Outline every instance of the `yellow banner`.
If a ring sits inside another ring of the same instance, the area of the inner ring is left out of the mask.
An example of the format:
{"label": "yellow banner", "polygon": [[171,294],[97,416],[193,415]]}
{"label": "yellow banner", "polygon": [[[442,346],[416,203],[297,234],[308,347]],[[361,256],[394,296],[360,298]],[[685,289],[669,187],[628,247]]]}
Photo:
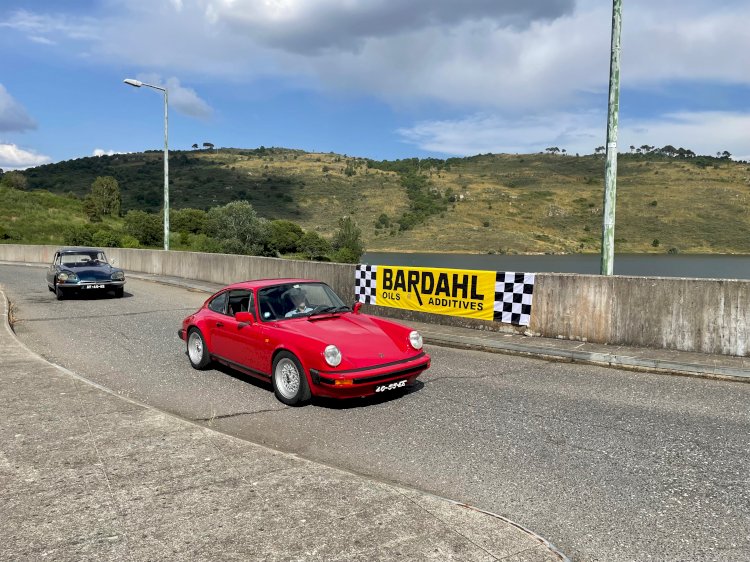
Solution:
{"label": "yellow banner", "polygon": [[389,266],[377,266],[377,305],[447,315],[466,317],[493,321],[493,308],[495,297],[495,288],[496,272],[488,271]]}

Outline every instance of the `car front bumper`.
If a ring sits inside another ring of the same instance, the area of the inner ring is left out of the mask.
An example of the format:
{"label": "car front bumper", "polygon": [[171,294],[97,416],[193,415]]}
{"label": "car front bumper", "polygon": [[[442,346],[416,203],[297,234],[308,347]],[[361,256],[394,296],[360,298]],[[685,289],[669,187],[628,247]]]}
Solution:
{"label": "car front bumper", "polygon": [[313,394],[320,396],[342,398],[362,397],[389,391],[413,385],[420,374],[430,366],[431,358],[423,352],[415,357],[392,363],[351,370],[335,371],[329,371],[310,369],[310,373],[313,385]]}

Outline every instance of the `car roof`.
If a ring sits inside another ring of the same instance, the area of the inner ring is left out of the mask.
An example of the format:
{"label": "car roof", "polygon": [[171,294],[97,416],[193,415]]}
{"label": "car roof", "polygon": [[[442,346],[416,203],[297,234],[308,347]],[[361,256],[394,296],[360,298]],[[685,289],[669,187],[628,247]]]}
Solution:
{"label": "car roof", "polygon": [[103,250],[99,248],[93,247],[76,246],[72,247],[61,247],[56,252],[63,253],[86,252],[96,251],[99,252],[103,252]]}
{"label": "car roof", "polygon": [[261,288],[283,284],[294,283],[321,283],[321,281],[315,279],[295,278],[272,278],[268,279],[248,280],[232,284],[225,287],[221,290],[228,289],[252,289]]}

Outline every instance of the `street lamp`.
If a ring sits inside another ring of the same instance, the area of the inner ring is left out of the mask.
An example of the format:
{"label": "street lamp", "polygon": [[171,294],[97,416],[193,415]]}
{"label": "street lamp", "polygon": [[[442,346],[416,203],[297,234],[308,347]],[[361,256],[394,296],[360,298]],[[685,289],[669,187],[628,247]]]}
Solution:
{"label": "street lamp", "polygon": [[143,86],[162,91],[164,95],[164,250],[169,250],[169,198],[168,175],[168,93],[167,89],[159,86],[148,84],[138,80],[128,78],[124,80],[124,83],[139,88]]}

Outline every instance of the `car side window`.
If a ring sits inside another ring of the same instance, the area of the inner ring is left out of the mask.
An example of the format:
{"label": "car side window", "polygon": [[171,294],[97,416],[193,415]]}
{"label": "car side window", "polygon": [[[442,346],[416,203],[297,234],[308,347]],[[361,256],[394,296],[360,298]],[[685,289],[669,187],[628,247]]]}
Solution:
{"label": "car side window", "polygon": [[230,316],[234,316],[238,312],[250,312],[254,314],[254,309],[253,296],[251,291],[244,289],[240,290],[234,290],[229,292],[227,312]]}
{"label": "car side window", "polygon": [[207,307],[211,310],[218,313],[225,314],[228,294],[226,291],[213,298],[209,303]]}
{"label": "car side window", "polygon": [[61,254],[57,253],[56,252],[53,262],[54,265],[60,265],[61,261]]}

